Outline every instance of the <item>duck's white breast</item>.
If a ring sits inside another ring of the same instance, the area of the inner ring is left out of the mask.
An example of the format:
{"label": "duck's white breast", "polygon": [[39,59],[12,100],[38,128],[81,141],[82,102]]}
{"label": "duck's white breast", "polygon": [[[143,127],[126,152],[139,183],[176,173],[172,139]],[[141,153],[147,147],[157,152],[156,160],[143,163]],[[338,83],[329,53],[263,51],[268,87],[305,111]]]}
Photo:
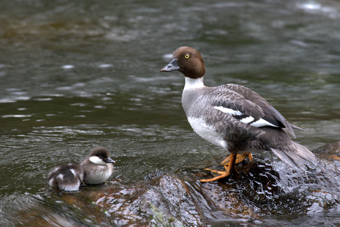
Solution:
{"label": "duck's white breast", "polygon": [[188,121],[195,132],[200,136],[211,143],[215,145],[220,146],[226,149],[227,149],[227,142],[224,140],[223,139],[220,134],[217,133],[213,126],[206,124],[205,120],[202,118],[188,117]]}
{"label": "duck's white breast", "polygon": [[96,169],[96,170],[87,173],[85,177],[84,182],[90,184],[100,184],[104,182],[110,177],[113,172],[113,165],[111,164],[108,164],[104,165],[98,165]]}

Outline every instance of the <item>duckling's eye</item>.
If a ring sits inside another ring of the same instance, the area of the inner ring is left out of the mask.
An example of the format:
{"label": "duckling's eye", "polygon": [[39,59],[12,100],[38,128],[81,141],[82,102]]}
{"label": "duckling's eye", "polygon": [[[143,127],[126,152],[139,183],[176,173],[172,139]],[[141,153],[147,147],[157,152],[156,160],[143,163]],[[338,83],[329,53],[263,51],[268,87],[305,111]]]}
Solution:
{"label": "duckling's eye", "polygon": [[186,58],[184,59],[189,59],[190,57],[189,53],[188,55],[187,53],[184,57]]}

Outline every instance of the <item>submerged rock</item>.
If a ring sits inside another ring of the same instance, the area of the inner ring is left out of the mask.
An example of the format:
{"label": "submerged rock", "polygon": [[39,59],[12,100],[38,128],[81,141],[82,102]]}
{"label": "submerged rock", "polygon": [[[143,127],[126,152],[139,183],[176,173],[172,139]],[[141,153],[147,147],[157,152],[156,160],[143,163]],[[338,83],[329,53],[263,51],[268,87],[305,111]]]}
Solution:
{"label": "submerged rock", "polygon": [[[329,210],[340,209],[340,187],[337,187],[338,175],[334,168],[337,162],[332,159],[334,163],[329,162],[315,170],[300,172],[295,171],[288,168],[277,171],[273,168],[272,163],[267,164],[259,161],[238,164],[237,169],[239,173],[224,179],[209,183],[202,183],[198,180],[209,176],[203,174],[212,174],[199,169],[179,170],[177,175],[158,172],[147,175],[144,180],[130,185],[119,179],[112,180],[109,185],[94,187],[85,187],[78,193],[64,193],[46,198],[36,206],[46,206],[45,213],[41,215],[41,219],[31,220],[26,226],[42,223],[46,226],[55,226],[55,222],[50,225],[45,221],[49,216],[54,220],[59,216],[61,225],[68,222],[75,226],[97,225],[104,226],[108,225],[127,226],[189,226],[224,225],[228,223],[235,225],[252,224],[270,225],[274,223],[266,223],[273,216],[281,217],[285,216],[292,217],[312,215]],[[339,153],[339,142],[332,145],[328,145],[318,149],[316,153],[323,157]],[[332,167],[332,171],[328,171],[327,167]]]}
{"label": "submerged rock", "polygon": [[318,157],[326,159],[331,159],[335,160],[340,161],[340,141],[330,144],[327,144],[313,151]]}

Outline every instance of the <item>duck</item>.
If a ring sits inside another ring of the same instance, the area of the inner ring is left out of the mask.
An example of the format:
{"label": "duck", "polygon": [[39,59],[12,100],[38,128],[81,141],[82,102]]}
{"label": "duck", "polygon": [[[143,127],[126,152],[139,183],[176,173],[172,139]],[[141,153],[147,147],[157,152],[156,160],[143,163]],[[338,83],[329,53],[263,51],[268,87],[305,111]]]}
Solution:
{"label": "duck", "polygon": [[50,187],[58,189],[62,191],[78,191],[84,178],[84,171],[80,164],[74,163],[68,163],[66,164],[62,164],[55,167],[49,172],[48,177],[48,183]]}
{"label": "duck", "polygon": [[90,151],[90,152],[86,158],[80,164],[84,171],[84,178],[83,180],[85,184],[91,184],[89,185],[100,184],[105,183],[107,179],[111,176],[114,170],[113,163],[115,163],[115,161],[114,160],[110,158],[110,153],[107,148],[101,147],[97,147]]}
{"label": "duck", "polygon": [[294,129],[303,130],[302,128],[288,122],[279,111],[275,109],[272,105],[257,93],[244,86],[235,84],[227,84],[214,87],[209,87],[204,85],[204,78],[206,70],[202,55],[196,49],[186,46],[182,46],[175,50],[169,63],[162,68],[161,72],[179,71],[185,76],[185,82],[181,102],[188,121],[192,128],[199,136],[213,144],[221,147],[227,150],[231,154],[221,164],[225,169],[222,171],[207,169],[213,173],[215,177],[208,179],[201,179],[200,182],[212,182],[229,176],[237,172],[234,165],[241,162],[247,158],[252,161],[252,153],[256,153],[266,151],[271,151],[291,167],[299,169],[311,163],[316,165],[317,162],[314,154],[307,148],[293,141],[288,134],[295,138]]}

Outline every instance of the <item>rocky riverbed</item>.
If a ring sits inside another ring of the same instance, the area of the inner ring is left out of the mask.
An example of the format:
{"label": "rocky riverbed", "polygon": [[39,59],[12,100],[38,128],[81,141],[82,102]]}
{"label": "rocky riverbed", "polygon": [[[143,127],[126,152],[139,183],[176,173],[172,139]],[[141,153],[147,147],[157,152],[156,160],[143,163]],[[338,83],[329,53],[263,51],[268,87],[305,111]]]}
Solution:
{"label": "rocky riverbed", "polygon": [[313,151],[317,156],[320,162],[319,166],[303,171],[291,170],[288,166],[284,172],[278,172],[272,163],[265,163],[258,160],[238,164],[237,169],[240,174],[211,183],[201,183],[199,179],[209,177],[210,173],[198,168],[183,169],[175,173],[156,172],[149,174],[141,181],[126,183],[120,178],[110,180],[108,184],[94,187],[88,186],[82,188],[78,193],[65,193],[45,189],[34,198],[30,209],[21,210],[19,214],[18,223],[27,226],[113,226],[191,226],[260,225],[274,225],[270,220],[271,215],[277,220],[281,217],[288,217],[295,219],[296,225],[303,221],[305,217],[311,218],[322,212],[328,212],[340,209],[339,167],[340,142],[328,144]]}

